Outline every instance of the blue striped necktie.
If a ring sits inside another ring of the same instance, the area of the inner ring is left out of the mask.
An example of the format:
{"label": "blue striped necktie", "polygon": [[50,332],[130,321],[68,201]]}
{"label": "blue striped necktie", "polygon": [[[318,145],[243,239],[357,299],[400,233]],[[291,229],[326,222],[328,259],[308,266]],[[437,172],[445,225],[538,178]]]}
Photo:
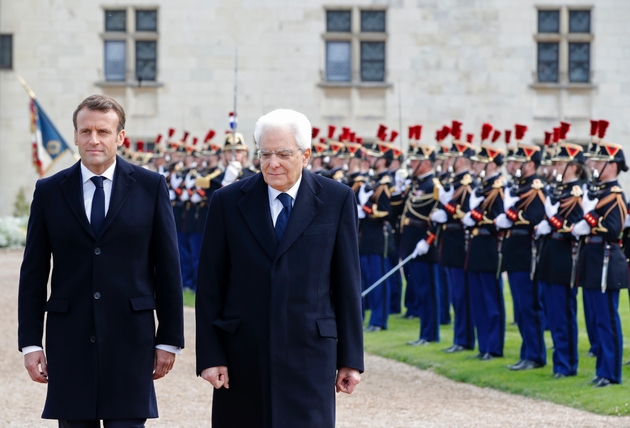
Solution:
{"label": "blue striped necktie", "polygon": [[275,232],[279,242],[281,241],[283,235],[287,225],[292,208],[292,202],[293,198],[289,194],[285,193],[281,193],[276,197],[280,201],[284,207],[277,218],[275,226]]}
{"label": "blue striped necktie", "polygon": [[91,179],[95,186],[95,190],[92,202],[91,213],[91,225],[94,232],[96,236],[98,236],[105,217],[105,197],[104,193],[103,184],[104,177],[100,176],[92,176]]}

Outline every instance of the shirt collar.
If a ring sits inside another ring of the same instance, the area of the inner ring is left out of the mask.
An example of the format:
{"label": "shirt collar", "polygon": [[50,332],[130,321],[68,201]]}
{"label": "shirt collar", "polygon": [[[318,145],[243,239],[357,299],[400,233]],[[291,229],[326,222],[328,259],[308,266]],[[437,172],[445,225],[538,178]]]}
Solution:
{"label": "shirt collar", "polygon": [[[90,171],[82,162],[80,163],[83,182],[83,185],[92,178],[91,177],[98,175]],[[113,182],[113,178],[115,170],[116,164],[116,159],[114,162],[101,176],[110,180]]]}
{"label": "shirt collar", "polygon": [[269,201],[271,205],[280,193],[286,193],[290,195],[293,199],[295,201],[298,192],[302,177],[302,173],[295,184],[289,189],[285,192],[282,192],[268,185],[268,189]]}

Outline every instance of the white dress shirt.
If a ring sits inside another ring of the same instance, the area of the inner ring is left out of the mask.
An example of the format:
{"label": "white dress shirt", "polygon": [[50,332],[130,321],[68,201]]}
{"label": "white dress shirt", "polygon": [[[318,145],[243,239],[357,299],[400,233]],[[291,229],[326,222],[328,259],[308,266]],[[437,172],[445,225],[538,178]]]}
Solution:
{"label": "white dress shirt", "polygon": [[[93,172],[88,169],[83,163],[80,164],[83,187],[83,195],[85,210],[88,221],[91,221],[91,212],[92,202],[96,188],[95,184],[91,181],[91,177],[96,176]],[[105,199],[105,217],[107,214],[112,193],[114,174],[116,165],[116,161],[114,159],[114,163],[100,176],[104,177],[103,184]],[[158,344],[156,348],[176,354],[181,354],[181,348],[170,345]],[[25,355],[32,352],[43,350],[43,348],[36,346],[27,346],[22,349],[23,354]]]}
{"label": "white dress shirt", "polygon": [[268,185],[268,192],[270,208],[273,224],[275,228],[276,221],[280,213],[284,207],[281,201],[277,197],[282,193],[288,193],[292,198],[292,206],[294,206],[296,198],[302,178],[302,174],[300,176],[294,185],[289,189],[285,192],[282,192]]}

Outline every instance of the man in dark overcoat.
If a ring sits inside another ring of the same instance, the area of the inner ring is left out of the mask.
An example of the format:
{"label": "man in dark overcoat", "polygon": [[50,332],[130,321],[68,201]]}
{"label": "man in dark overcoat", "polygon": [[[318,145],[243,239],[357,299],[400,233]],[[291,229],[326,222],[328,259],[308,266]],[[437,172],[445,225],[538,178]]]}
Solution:
{"label": "man in dark overcoat", "polygon": [[[115,154],[125,137],[125,114],[121,106],[110,97],[94,95],[81,102],[74,114],[74,140],[82,159],[70,168],[37,182],[29,220],[26,246],[20,275],[18,313],[19,321],[18,339],[28,373],[34,381],[48,384],[48,392],[42,418],[59,420],[59,427],[83,428],[100,426],[100,420],[105,420],[105,428],[143,427],[146,419],[158,417],[153,380],[161,378],[172,368],[176,355],[183,346],[183,314],[181,281],[174,221],[164,176],[127,163]],[[46,354],[41,346],[46,314]],[[50,290],[48,285],[52,257],[53,266]],[[155,313],[159,322],[156,330]]]}
{"label": "man in dark overcoat", "polygon": [[276,110],[258,119],[254,137],[258,148],[262,174],[232,183],[214,192],[211,200],[200,259],[196,300],[197,354],[197,374],[215,386],[212,415],[212,427],[335,427],[335,390],[351,394],[363,370],[363,352],[357,224],[357,204],[352,189],[340,183],[311,173],[306,170],[311,151],[311,126],[306,116],[291,110]]}

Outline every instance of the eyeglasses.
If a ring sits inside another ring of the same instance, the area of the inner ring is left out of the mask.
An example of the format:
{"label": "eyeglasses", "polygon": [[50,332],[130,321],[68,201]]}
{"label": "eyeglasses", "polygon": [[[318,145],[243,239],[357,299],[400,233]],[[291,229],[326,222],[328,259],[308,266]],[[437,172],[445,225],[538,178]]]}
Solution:
{"label": "eyeglasses", "polygon": [[291,159],[294,153],[299,152],[303,152],[303,149],[292,150],[286,149],[282,149],[277,151],[259,150],[257,152],[257,156],[263,161],[270,161],[273,155],[276,155],[278,159],[285,161]]}

